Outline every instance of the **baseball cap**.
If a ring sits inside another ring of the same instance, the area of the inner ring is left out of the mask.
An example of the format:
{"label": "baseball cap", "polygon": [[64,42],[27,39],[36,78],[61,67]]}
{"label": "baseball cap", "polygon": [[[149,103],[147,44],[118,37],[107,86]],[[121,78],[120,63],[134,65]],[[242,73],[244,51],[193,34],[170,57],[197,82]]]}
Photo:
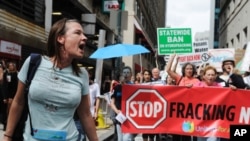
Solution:
{"label": "baseball cap", "polygon": [[228,58],[224,58],[222,62],[222,66],[224,66],[224,63],[227,62],[232,62],[234,67],[235,67],[235,61],[234,57],[226,57]]}

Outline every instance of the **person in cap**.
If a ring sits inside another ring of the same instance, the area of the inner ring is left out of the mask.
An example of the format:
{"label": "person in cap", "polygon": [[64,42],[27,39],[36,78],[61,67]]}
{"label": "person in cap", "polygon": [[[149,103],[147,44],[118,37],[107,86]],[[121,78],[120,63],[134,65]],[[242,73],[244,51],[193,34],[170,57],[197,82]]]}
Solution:
{"label": "person in cap", "polygon": [[235,66],[235,62],[234,58],[225,58],[222,62],[222,68],[223,74],[219,77],[224,80],[224,85],[222,82],[221,84],[226,87],[230,87],[234,89],[238,88],[243,89],[246,87],[246,86],[242,77],[242,76],[236,73],[235,72],[234,70]]}
{"label": "person in cap", "polygon": [[[225,81],[219,84],[223,85],[221,86],[227,87],[231,87],[233,89],[245,89],[246,87],[246,86],[244,82],[243,77],[235,72],[234,67],[235,69],[235,62],[234,58],[225,58],[222,62],[222,68],[223,74],[219,77]],[[220,138],[220,141],[229,141],[229,139],[224,138]]]}

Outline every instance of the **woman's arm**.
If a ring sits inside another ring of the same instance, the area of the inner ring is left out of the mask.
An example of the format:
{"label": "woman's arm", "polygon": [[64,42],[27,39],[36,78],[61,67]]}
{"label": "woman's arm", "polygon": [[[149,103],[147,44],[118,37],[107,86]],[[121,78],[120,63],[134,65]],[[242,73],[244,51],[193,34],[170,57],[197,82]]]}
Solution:
{"label": "woman's arm", "polygon": [[169,76],[175,80],[176,81],[179,75],[174,71],[170,68],[172,68],[172,64],[176,55],[177,54],[173,54],[173,56],[172,54],[167,64],[166,70]]}
{"label": "woman's arm", "polygon": [[100,97],[96,97],[96,101],[94,114],[94,118],[96,121],[98,114],[100,102]]}
{"label": "woman's arm", "polygon": [[[5,133],[5,135],[3,141],[6,141],[10,139],[9,137],[10,137],[13,135],[15,128],[21,116],[25,103],[25,98],[24,94],[25,84],[23,82],[19,81],[18,82],[18,86],[16,94],[12,102],[10,110],[8,117],[7,123],[7,127]],[[10,136],[8,137],[6,136]]]}
{"label": "woman's arm", "polygon": [[176,73],[176,71],[179,59],[179,56],[176,56],[176,61],[172,69],[172,71]]}
{"label": "woman's arm", "polygon": [[110,105],[113,111],[117,114],[119,114],[120,110],[119,108],[118,110],[115,104],[115,98],[113,96],[111,100],[111,105]]}
{"label": "woman's arm", "polygon": [[90,111],[90,107],[89,94],[82,96],[81,99],[80,105],[78,106],[77,111],[78,115],[85,132],[87,136],[90,141],[98,141],[98,137],[97,136],[95,124]]}

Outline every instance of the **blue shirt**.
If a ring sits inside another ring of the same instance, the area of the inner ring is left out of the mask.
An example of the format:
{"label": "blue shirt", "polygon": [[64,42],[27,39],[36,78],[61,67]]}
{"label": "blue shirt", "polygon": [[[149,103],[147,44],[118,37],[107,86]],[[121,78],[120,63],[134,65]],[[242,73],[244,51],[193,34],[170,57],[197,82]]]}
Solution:
{"label": "blue shirt", "polygon": [[[43,56],[40,65],[37,70],[31,83],[29,92],[28,97],[29,106],[33,127],[35,129],[55,130],[60,131],[67,131],[67,141],[76,141],[78,136],[78,132],[75,125],[73,118],[74,113],[79,104],[81,100],[81,96],[89,93],[89,80],[87,71],[84,69],[82,69],[82,73],[80,73],[80,77],[73,75],[73,71],[71,66],[65,68],[61,70],[57,69],[53,69],[53,64],[48,57]],[[25,83],[27,75],[28,68],[30,60],[30,57],[26,59],[18,75],[19,80]],[[27,118],[26,125],[24,135],[24,139],[28,141],[37,141],[30,134],[29,118]]]}

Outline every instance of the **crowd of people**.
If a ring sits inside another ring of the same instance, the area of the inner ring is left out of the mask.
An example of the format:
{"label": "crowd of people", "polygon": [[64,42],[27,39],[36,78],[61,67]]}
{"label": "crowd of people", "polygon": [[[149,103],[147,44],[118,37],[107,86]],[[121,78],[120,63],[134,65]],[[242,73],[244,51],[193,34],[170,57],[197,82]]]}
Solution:
{"label": "crowd of people", "polygon": [[[181,74],[176,72],[176,68],[178,61],[178,57],[176,54],[172,54],[166,67],[167,77],[161,80],[159,68],[154,68],[151,70],[145,69],[141,72],[136,73],[136,75],[132,77],[132,71],[130,67],[124,67],[123,71],[118,84],[111,93],[112,93],[111,99],[112,97],[111,107],[117,116],[121,111],[122,84],[149,85],[155,85],[159,84],[164,86],[171,85],[185,86],[189,88],[192,87],[228,87],[233,90],[240,89],[249,89],[250,72],[250,68],[244,75],[238,74],[235,68],[235,62],[234,58],[225,58],[222,62],[222,68],[223,72],[219,73],[213,65],[207,65],[200,69],[197,73],[196,66],[191,63],[187,63],[183,65],[181,70]],[[142,133],[143,141],[154,141],[152,140],[161,141],[162,138],[171,137],[173,141],[192,141],[225,141],[230,140],[225,138],[209,137],[200,137],[172,134],[167,134],[159,135],[161,134],[156,134]],[[117,139],[113,139],[115,140],[122,141],[133,140],[137,134],[122,133],[121,128],[121,123],[114,119],[114,123],[116,126]],[[174,65],[173,63],[175,58],[176,60]]]}
{"label": "crowd of people", "polygon": [[17,78],[18,72],[15,63],[11,61],[6,63],[5,60],[1,60],[0,67],[0,97],[1,101],[0,114],[0,118],[1,122],[3,125],[3,130],[6,130],[7,120],[10,108],[11,105],[17,89],[18,80]]}

